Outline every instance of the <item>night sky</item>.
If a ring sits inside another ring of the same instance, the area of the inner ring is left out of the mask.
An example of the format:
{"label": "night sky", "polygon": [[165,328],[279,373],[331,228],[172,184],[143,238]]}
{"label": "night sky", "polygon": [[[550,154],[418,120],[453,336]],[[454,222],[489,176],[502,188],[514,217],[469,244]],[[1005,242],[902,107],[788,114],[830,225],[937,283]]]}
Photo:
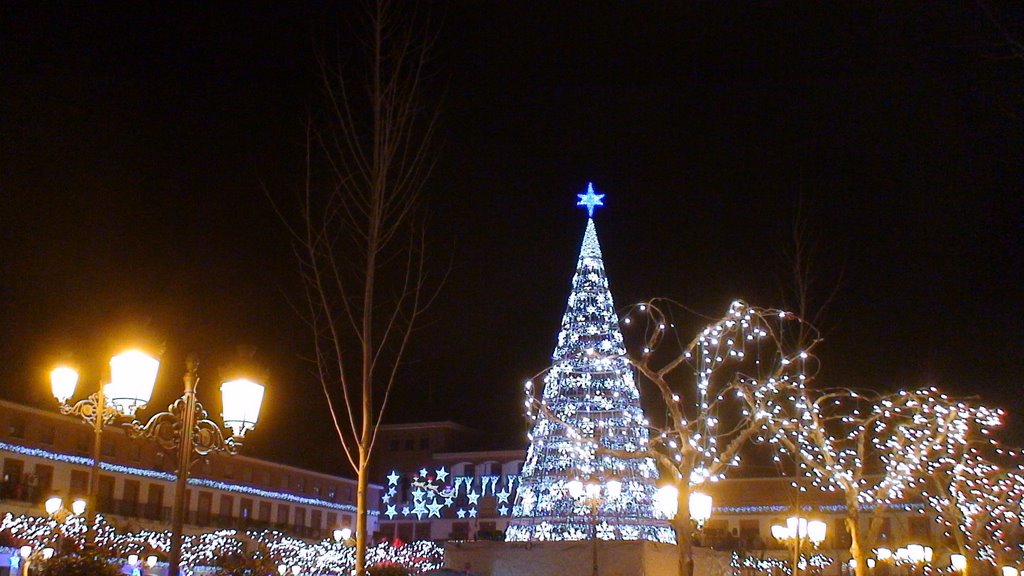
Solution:
{"label": "night sky", "polygon": [[[783,251],[799,205],[817,248],[818,299],[841,285],[823,320],[821,385],[890,389],[931,384],[1011,410],[1011,440],[1020,443],[1022,350],[1022,137],[1024,58],[1014,57],[992,17],[1014,35],[1022,30],[1024,7],[1012,2],[451,2],[422,3],[438,36],[425,104],[441,107],[435,171],[424,189],[434,274],[449,277],[415,340],[388,420],[453,419],[493,432],[510,447],[524,445],[520,383],[549,363],[586,219],[574,202],[589,180],[607,197],[596,218],[614,298],[619,306],[656,296],[669,296],[709,316],[721,315],[735,297],[763,306],[780,305],[780,278],[789,274]],[[143,321],[166,342],[155,406],[179,394],[184,355],[194,351],[202,358],[200,397],[218,412],[217,371],[238,344],[252,344],[271,373],[264,420],[252,435],[252,454],[338,472],[340,460],[318,384],[309,374],[310,336],[289,305],[299,285],[286,234],[266,195],[284,202],[303,185],[304,121],[321,104],[315,55],[319,49],[353,58],[351,8],[344,3],[122,5],[19,2],[5,4],[0,44],[0,397],[52,408],[46,374],[58,355],[72,353],[83,369],[83,384],[94,382],[123,326]]]}

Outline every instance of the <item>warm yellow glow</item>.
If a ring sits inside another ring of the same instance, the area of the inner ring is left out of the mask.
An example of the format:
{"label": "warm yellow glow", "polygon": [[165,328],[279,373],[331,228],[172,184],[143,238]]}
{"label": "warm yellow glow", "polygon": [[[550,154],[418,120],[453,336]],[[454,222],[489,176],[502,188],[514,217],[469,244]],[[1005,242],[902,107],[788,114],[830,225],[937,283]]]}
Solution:
{"label": "warm yellow glow", "polygon": [[44,560],[48,560],[53,557],[55,551],[52,547],[47,547],[41,550],[41,554]]}
{"label": "warm yellow glow", "polygon": [[827,533],[827,526],[824,521],[814,520],[807,523],[806,530],[808,539],[815,545],[817,545],[824,541]]}
{"label": "warm yellow glow", "polygon": [[924,561],[929,564],[933,558],[934,552],[932,548],[928,546],[924,546]]}
{"label": "warm yellow glow", "polygon": [[127,556],[127,561],[128,565],[134,567],[138,564],[139,560],[139,556],[136,554],[131,554]]}
{"label": "warm yellow glow", "polygon": [[925,557],[924,548],[921,544],[909,544],[906,548],[908,557],[912,562],[917,563],[922,563]]}
{"label": "warm yellow glow", "polygon": [[221,388],[223,403],[223,418],[225,426],[231,428],[235,436],[243,436],[257,424],[264,395],[264,386],[246,379],[238,379],[222,383]]}
{"label": "warm yellow glow", "polygon": [[70,398],[74,396],[75,391],[79,377],[78,372],[71,368],[66,366],[62,366],[54,369],[50,374],[52,396],[53,395],[59,402],[64,403]]}
{"label": "warm yellow glow", "polygon": [[138,350],[132,350],[113,357],[110,361],[111,373],[111,382],[103,388],[109,402],[120,412],[127,415],[134,415],[137,409],[147,404],[151,398],[159,366],[159,361]]}
{"label": "warm yellow glow", "polygon": [[676,486],[666,485],[659,488],[655,497],[655,507],[665,517],[671,519],[675,517],[678,511],[678,500],[679,494]]}
{"label": "warm yellow glow", "polygon": [[700,492],[691,492],[689,499],[689,512],[691,520],[695,521],[701,524],[706,521],[711,517],[713,505],[713,501],[711,496]]}
{"label": "warm yellow glow", "polygon": [[280,576],[285,576],[283,575],[287,572],[288,568],[287,566],[283,564],[279,564],[278,567],[278,572]]}
{"label": "warm yellow glow", "polygon": [[875,568],[876,564],[876,560],[873,558],[868,558],[866,563],[867,563],[868,568],[872,568],[871,569]]}
{"label": "warm yellow glow", "polygon": [[957,571],[964,571],[967,566],[967,560],[965,555],[959,554],[950,554],[950,564],[953,569]]}
{"label": "warm yellow glow", "polygon": [[76,499],[72,504],[72,512],[76,515],[81,515],[85,512],[87,505],[86,501],[82,499]]}
{"label": "warm yellow glow", "polygon": [[877,549],[876,548],[875,553],[879,561],[884,561],[888,560],[892,558],[892,552],[889,548],[881,547]]}
{"label": "warm yellow glow", "polygon": [[597,499],[600,495],[600,485],[595,482],[589,482],[585,485],[585,489],[588,497],[592,499]]}
{"label": "warm yellow glow", "polygon": [[778,540],[784,540],[788,538],[788,527],[781,525],[777,524],[771,526],[771,533],[773,537]]}
{"label": "warm yellow glow", "polygon": [[787,518],[787,527],[789,538],[803,538],[807,536],[807,521],[805,518],[793,516],[793,517]]}
{"label": "warm yellow glow", "polygon": [[850,568],[855,570],[857,566],[857,562],[856,558],[851,558],[848,563]]}
{"label": "warm yellow glow", "polygon": [[1015,567],[1009,566],[1003,566],[1001,569],[1002,576],[1018,576],[1019,572]]}
{"label": "warm yellow glow", "polygon": [[32,547],[28,545],[23,545],[19,550],[19,555],[23,558],[28,558],[32,553]]}
{"label": "warm yellow glow", "polygon": [[147,557],[146,562],[146,566],[150,568],[154,567],[157,563],[158,559],[156,555],[151,555]]}
{"label": "warm yellow glow", "polygon": [[48,515],[52,515],[57,513],[61,509],[63,502],[61,498],[55,496],[45,500],[44,507]]}

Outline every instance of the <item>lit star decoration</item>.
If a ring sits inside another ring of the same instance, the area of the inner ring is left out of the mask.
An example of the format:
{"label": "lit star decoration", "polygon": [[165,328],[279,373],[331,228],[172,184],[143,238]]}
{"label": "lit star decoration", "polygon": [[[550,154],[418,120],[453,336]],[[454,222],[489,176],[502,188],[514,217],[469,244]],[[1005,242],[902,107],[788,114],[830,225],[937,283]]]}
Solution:
{"label": "lit star decoration", "polygon": [[579,200],[576,206],[585,206],[588,211],[588,217],[592,219],[595,207],[604,206],[603,202],[604,194],[596,194],[592,183],[588,183],[586,194],[577,194]]}
{"label": "lit star decoration", "polygon": [[[396,470],[387,475],[389,489],[382,494],[381,510],[390,519],[456,518],[465,518],[467,514],[476,514],[481,498],[491,495],[499,502],[507,503],[514,497],[519,479],[519,474],[468,476],[452,477],[450,471],[442,466],[430,473],[427,468],[421,468],[411,475],[409,500],[405,500],[397,488],[403,476]],[[499,516],[508,516],[512,511],[507,505],[497,509]]]}

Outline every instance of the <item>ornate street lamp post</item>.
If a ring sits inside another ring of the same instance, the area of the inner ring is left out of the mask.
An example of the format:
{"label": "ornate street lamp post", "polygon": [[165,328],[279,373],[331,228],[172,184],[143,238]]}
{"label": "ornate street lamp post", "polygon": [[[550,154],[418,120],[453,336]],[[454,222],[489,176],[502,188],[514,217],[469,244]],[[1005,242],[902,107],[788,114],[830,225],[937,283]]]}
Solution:
{"label": "ornate street lamp post", "polygon": [[597,514],[600,507],[606,500],[616,500],[621,494],[622,482],[616,479],[611,479],[605,482],[604,486],[593,481],[589,481],[585,484],[576,478],[567,483],[566,487],[573,498],[581,501],[589,507],[592,548],[592,576],[598,576]]}
{"label": "ornate street lamp post", "polygon": [[[77,371],[67,366],[58,367],[50,373],[52,394],[60,404],[60,413],[80,417],[93,428],[92,463],[90,474],[88,501],[92,503],[92,516],[99,512],[99,476],[101,457],[102,434],[105,426],[133,418],[136,410],[147,403],[152,393],[159,365],[159,361],[138,350],[132,350],[113,357],[110,361],[110,382],[105,384],[100,380],[97,391],[73,404],[69,404],[68,400],[73,397],[79,378]],[[94,523],[90,520],[89,525],[90,532]]]}
{"label": "ornate street lamp post", "polygon": [[827,524],[819,520],[810,520],[797,516],[787,518],[785,525],[778,524],[772,526],[771,533],[774,538],[792,547],[792,576],[798,576],[801,553],[804,542],[810,542],[815,548],[826,539]]}
{"label": "ornate street lamp post", "polygon": [[224,382],[221,386],[223,401],[223,420],[231,435],[226,435],[219,425],[209,419],[207,412],[196,398],[196,389],[199,381],[197,357],[191,356],[187,362],[187,368],[183,378],[184,394],[170,405],[167,411],[155,414],[145,424],[135,421],[131,423],[131,435],[155,440],[163,449],[177,452],[178,460],[174,497],[168,576],[179,576],[183,526],[187,509],[186,490],[191,465],[194,457],[202,458],[221,452],[232,455],[237,453],[247,432],[254,428],[259,416],[264,393],[264,385],[243,378]]}
{"label": "ornate street lamp post", "polygon": [[78,415],[94,427],[93,464],[90,480],[90,498],[94,512],[98,507],[98,490],[103,428],[109,424],[124,424],[133,438],[143,437],[154,440],[165,450],[176,451],[178,458],[174,495],[168,576],[179,576],[183,526],[187,510],[186,489],[193,457],[203,458],[215,453],[237,454],[246,433],[254,428],[259,416],[264,393],[263,385],[244,378],[222,382],[223,420],[230,433],[225,433],[210,417],[195,396],[198,383],[198,360],[193,356],[188,359],[184,378],[184,394],[170,405],[167,411],[155,414],[144,423],[135,418],[136,411],[150,402],[160,362],[139,351],[129,351],[110,360],[110,384],[100,385],[97,392],[71,406],[67,402],[74,394],[79,375],[72,369],[63,366],[51,372],[52,393],[61,404],[61,413]]}

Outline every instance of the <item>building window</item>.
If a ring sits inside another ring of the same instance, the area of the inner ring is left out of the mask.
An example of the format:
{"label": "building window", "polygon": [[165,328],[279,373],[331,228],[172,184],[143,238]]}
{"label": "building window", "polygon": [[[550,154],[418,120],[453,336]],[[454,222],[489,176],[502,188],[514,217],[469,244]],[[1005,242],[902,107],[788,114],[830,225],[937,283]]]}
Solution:
{"label": "building window", "polygon": [[242,469],[242,481],[247,483],[251,483],[253,479],[253,471],[251,467],[245,466]]}
{"label": "building window", "polygon": [[228,495],[220,495],[220,501],[219,514],[221,522],[228,522],[233,516],[233,512],[234,500],[232,496]]}
{"label": "building window", "polygon": [[287,526],[289,519],[289,506],[279,504],[277,511],[277,524],[282,527]]}
{"label": "building window", "polygon": [[350,504],[353,500],[353,491],[352,486],[348,485],[343,487],[342,497],[342,501]]}
{"label": "building window", "polygon": [[82,453],[88,453],[90,449],[91,437],[89,433],[81,432],[76,435],[76,448],[77,452]]}
{"label": "building window", "polygon": [[25,432],[25,422],[23,417],[17,416],[11,417],[8,427],[8,435],[15,438],[24,438]]}
{"label": "building window", "polygon": [[291,486],[291,479],[288,474],[284,474],[282,478],[281,488],[285,490],[289,490]]}
{"label": "building window", "polygon": [[337,512],[328,512],[326,517],[327,519],[327,529],[332,530],[339,527],[337,523]]}
{"label": "building window", "polygon": [[142,445],[135,443],[130,446],[128,451],[130,460],[137,461],[141,460]]}
{"label": "building window", "polygon": [[224,478],[228,479],[232,479],[233,477],[233,470],[232,468],[229,464],[225,464],[223,474]]}
{"label": "building window", "polygon": [[70,496],[80,497],[85,496],[89,493],[89,473],[85,471],[72,469],[71,473],[70,490]]}
{"label": "building window", "polygon": [[306,480],[303,478],[299,478],[296,483],[296,489],[298,493],[305,493],[306,487]]}
{"label": "building window", "polygon": [[271,513],[272,503],[267,501],[260,501],[259,506],[258,519],[261,523],[265,523],[269,524],[271,519]]}
{"label": "building window", "polygon": [[102,455],[108,457],[115,457],[116,451],[116,444],[115,440],[111,438],[107,438],[105,442],[102,442]]}
{"label": "building window", "polygon": [[316,484],[314,484],[312,488],[313,495],[319,497],[321,494],[321,489],[320,485]]}
{"label": "building window", "polygon": [[253,515],[253,509],[254,503],[252,499],[246,498],[241,498],[240,500],[239,517],[246,521],[251,520]]}
{"label": "building window", "polygon": [[314,537],[320,537],[322,533],[323,528],[322,523],[322,514],[321,510],[317,509],[311,509],[310,520],[310,525],[312,529]]}
{"label": "building window", "polygon": [[400,444],[399,440],[392,438],[389,443],[389,447],[390,451],[394,452],[399,450]]}
{"label": "building window", "polygon": [[146,518],[152,520],[159,520],[163,519],[163,507],[164,487],[156,483],[150,483],[148,489],[148,495],[145,514]]}
{"label": "building window", "polygon": [[413,450],[414,448],[414,439],[410,437],[405,440],[405,450]]}
{"label": "building window", "polygon": [[55,426],[44,426],[41,432],[40,440],[43,444],[52,445],[55,439]]}
{"label": "building window", "polygon": [[427,437],[421,437],[419,440],[419,446],[420,450],[425,450],[429,449],[429,438]]}
{"label": "building window", "polygon": [[335,501],[335,499],[337,495],[337,487],[333,485],[328,486],[327,497],[330,501]]}

